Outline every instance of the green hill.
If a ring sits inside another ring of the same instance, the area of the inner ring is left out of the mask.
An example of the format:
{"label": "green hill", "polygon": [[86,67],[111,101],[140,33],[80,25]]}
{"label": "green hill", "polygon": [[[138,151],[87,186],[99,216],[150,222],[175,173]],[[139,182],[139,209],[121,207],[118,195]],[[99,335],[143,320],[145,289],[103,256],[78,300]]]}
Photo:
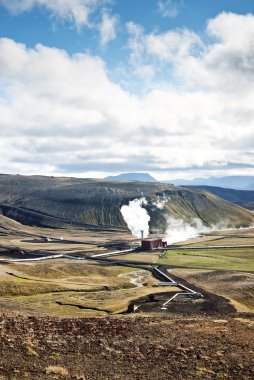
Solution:
{"label": "green hill", "polygon": [[[160,183],[130,182],[123,182],[107,180],[63,178],[36,176],[2,175],[0,177],[0,208],[2,214],[21,222],[25,224],[42,226],[57,227],[62,224],[69,223],[78,223],[95,226],[109,226],[126,227],[120,211],[121,206],[136,198],[146,197],[148,201],[147,208],[151,217],[150,228],[165,228],[167,215],[190,221],[195,218],[200,218],[206,226],[223,222],[232,227],[248,226],[254,223],[254,217],[252,213],[228,202],[206,191],[174,187],[174,186]],[[164,202],[164,208],[160,209],[154,206],[154,202]]]}

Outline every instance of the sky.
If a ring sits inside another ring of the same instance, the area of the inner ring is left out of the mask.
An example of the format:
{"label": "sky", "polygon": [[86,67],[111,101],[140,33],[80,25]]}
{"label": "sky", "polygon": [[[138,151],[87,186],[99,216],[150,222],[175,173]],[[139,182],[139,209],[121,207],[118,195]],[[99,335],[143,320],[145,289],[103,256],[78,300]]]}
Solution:
{"label": "sky", "polygon": [[148,172],[158,180],[235,175],[254,175],[254,0],[14,0],[0,0],[0,150],[1,156],[0,173],[84,177],[102,177],[127,172]]}

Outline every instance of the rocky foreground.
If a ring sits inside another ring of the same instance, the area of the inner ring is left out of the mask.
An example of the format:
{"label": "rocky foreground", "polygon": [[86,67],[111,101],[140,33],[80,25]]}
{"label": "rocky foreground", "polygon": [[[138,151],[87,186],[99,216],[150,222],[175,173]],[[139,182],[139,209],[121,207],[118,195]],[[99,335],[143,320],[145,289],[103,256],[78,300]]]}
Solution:
{"label": "rocky foreground", "polygon": [[23,379],[78,379],[82,380],[117,379],[131,380],[154,379],[162,380],[167,379],[187,380],[191,379],[230,379],[245,380],[254,378],[254,316],[221,317],[184,317],[176,316],[160,318],[154,317],[93,318],[71,319],[61,319],[49,317],[41,318],[7,314],[0,317],[1,350],[0,365],[0,379],[18,380]]}

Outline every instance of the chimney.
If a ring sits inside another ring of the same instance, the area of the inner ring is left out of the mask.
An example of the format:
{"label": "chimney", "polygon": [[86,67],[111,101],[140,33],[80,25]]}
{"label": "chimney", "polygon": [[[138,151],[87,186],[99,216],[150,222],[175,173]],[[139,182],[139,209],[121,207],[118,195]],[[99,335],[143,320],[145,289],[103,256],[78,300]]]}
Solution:
{"label": "chimney", "polygon": [[141,230],[141,240],[145,239],[144,238],[144,232],[145,231]]}

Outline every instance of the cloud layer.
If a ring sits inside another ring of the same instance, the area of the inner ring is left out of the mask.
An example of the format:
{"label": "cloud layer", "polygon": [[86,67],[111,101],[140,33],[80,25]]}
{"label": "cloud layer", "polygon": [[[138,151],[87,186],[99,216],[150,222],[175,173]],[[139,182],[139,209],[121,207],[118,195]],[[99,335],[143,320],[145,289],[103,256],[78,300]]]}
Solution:
{"label": "cloud layer", "polygon": [[[69,55],[66,51],[39,45],[31,49],[10,39],[0,38],[0,96],[2,171],[11,172],[59,174],[72,174],[92,172],[106,173],[135,170],[156,173],[158,178],[176,177],[195,169],[197,174],[224,173],[226,166],[233,173],[247,173],[253,163],[254,127],[254,94],[253,90],[254,48],[254,17],[250,15],[242,16],[229,13],[223,13],[208,22],[206,32],[212,42],[206,43],[191,30],[169,30],[163,33],[146,34],[142,27],[133,23],[128,24],[131,73],[125,65],[130,80],[136,80],[144,91],[134,92],[127,91],[111,79],[104,61],[99,57],[84,53]],[[105,10],[102,45],[115,37],[115,29],[110,27],[113,21],[114,27],[117,23]],[[20,1],[27,6],[33,2]]]}

